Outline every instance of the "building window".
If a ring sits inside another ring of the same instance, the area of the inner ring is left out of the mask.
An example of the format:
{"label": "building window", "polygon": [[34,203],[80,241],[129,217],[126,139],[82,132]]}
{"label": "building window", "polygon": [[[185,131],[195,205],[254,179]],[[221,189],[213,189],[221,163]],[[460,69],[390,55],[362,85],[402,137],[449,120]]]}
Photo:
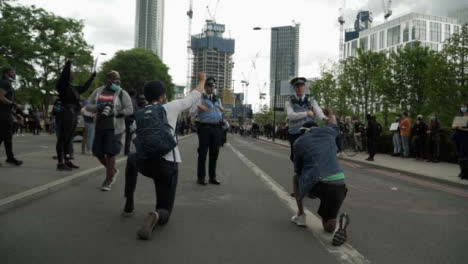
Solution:
{"label": "building window", "polygon": [[403,27],[403,42],[408,42],[409,40],[409,22],[408,22],[404,24]]}
{"label": "building window", "polygon": [[400,43],[400,25],[398,25],[387,30],[387,45],[388,47],[396,45]]}
{"label": "building window", "polygon": [[441,24],[436,22],[430,22],[430,41],[435,42],[441,42]]}
{"label": "building window", "polygon": [[459,26],[454,26],[454,34],[459,34]]}
{"label": "building window", "polygon": [[375,33],[371,35],[370,38],[370,50],[372,51],[376,51],[377,49],[377,39],[376,35],[378,34]]}
{"label": "building window", "polygon": [[359,47],[363,50],[366,51],[368,51],[369,47],[368,46],[368,38],[367,36],[360,39]]}
{"label": "building window", "polygon": [[384,37],[384,33],[385,33],[384,31],[380,31],[379,34],[379,49],[381,49],[385,48]]}
{"label": "building window", "polygon": [[356,56],[357,44],[357,40],[353,40],[355,41],[352,41],[351,46],[351,56]]}
{"label": "building window", "polygon": [[448,40],[450,37],[451,33],[451,29],[450,24],[445,24],[444,35],[444,40]]}
{"label": "building window", "polygon": [[426,41],[426,21],[420,20],[413,20],[412,33],[412,40]]}

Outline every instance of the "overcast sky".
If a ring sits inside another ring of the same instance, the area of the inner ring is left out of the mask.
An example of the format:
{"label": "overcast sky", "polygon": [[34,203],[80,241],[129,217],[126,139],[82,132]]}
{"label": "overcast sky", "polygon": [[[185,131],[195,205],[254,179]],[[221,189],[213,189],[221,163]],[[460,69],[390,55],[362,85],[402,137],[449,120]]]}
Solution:
{"label": "overcast sky", "polygon": [[[300,52],[299,75],[307,77],[317,77],[320,73],[320,65],[338,59],[339,26],[337,20],[342,1],[338,0],[194,0],[194,12],[192,28],[192,34],[201,33],[205,20],[209,18],[206,8],[208,5],[212,13],[216,12],[216,21],[226,25],[226,35],[236,40],[236,50],[234,56],[235,67],[234,68],[235,92],[242,92],[240,81],[245,78],[251,83],[248,93],[248,103],[258,105],[269,101],[259,102],[259,91],[268,93],[268,85],[263,85],[269,82],[269,57],[270,31],[252,31],[253,26],[265,27],[291,25],[294,21],[301,24],[300,35]],[[20,3],[41,7],[58,15],[83,20],[85,25],[85,38],[89,44],[93,45],[95,53],[104,52],[108,54],[103,60],[111,58],[117,50],[134,48],[134,31],[136,0],[19,0]],[[175,83],[185,85],[187,69],[186,48],[188,32],[188,22],[186,14],[190,0],[165,0],[164,44],[163,60],[168,66]],[[393,0],[393,17],[397,17],[413,11],[437,15],[445,15],[450,11],[467,2],[463,0]],[[356,13],[359,9],[372,11],[374,15],[374,25],[383,22],[383,0],[347,0],[345,9],[346,27],[352,27]],[[254,69],[251,60],[256,60]]]}

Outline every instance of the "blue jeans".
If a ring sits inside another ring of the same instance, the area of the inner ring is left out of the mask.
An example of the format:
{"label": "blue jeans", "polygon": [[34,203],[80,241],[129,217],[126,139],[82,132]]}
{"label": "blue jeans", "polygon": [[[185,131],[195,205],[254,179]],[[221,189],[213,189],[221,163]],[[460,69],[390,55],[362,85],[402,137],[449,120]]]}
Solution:
{"label": "blue jeans", "polygon": [[393,133],[393,148],[394,146],[393,154],[401,154],[401,148],[402,150],[401,143],[401,139],[399,133]]}
{"label": "blue jeans", "polygon": [[87,151],[91,152],[92,151],[92,147],[94,139],[95,131],[95,124],[93,123],[89,123],[85,122],[85,127],[87,135]]}
{"label": "blue jeans", "polygon": [[404,157],[408,157],[410,152],[409,145],[409,136],[403,136],[401,137],[402,141],[403,151],[403,155]]}

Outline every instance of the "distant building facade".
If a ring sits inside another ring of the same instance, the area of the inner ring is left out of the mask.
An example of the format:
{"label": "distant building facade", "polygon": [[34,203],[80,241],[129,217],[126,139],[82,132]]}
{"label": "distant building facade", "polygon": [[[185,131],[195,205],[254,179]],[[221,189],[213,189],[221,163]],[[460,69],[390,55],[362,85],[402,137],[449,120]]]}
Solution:
{"label": "distant building facade", "polygon": [[191,82],[191,88],[194,89],[198,81],[197,78],[197,73],[202,72],[206,73],[207,77],[213,77],[217,80],[216,89],[216,94],[222,98],[223,98],[223,90],[228,89],[232,90],[232,73],[234,65],[232,57],[235,51],[235,43],[234,39],[226,38],[222,37],[225,30],[225,25],[216,23],[212,21],[208,20],[201,34],[192,36],[191,41],[191,47],[193,54]]}
{"label": "distant building facade", "polygon": [[[406,45],[414,45],[414,42],[419,41],[422,46],[428,47],[436,51],[441,51],[445,42],[452,34],[460,32],[461,26],[456,19],[444,17],[434,16],[416,13],[412,13],[399,17],[376,26],[371,27],[369,23],[367,27],[360,29],[355,27],[354,30],[347,30],[345,34],[344,57],[346,58],[356,56],[358,48],[378,52],[383,52],[387,53],[394,52]],[[370,18],[370,23],[373,21]]]}
{"label": "distant building facade", "polygon": [[164,26],[164,0],[137,0],[136,3],[135,39],[135,47],[141,47],[153,51],[162,61],[163,55],[163,48]]}
{"label": "distant building facade", "polygon": [[289,96],[287,95],[281,95],[280,88],[282,80],[290,80],[298,75],[299,57],[299,42],[300,24],[296,24],[295,26],[289,26],[275,27],[271,29],[270,62],[270,107],[273,108],[274,104],[275,82],[278,81],[276,104],[278,108],[284,108],[284,104]]}

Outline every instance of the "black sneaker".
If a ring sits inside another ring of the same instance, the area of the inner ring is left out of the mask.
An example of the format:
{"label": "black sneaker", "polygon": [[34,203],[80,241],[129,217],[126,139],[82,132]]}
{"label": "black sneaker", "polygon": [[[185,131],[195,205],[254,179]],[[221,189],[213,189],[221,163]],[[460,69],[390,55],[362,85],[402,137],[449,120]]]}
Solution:
{"label": "black sneaker", "polygon": [[14,158],[12,159],[7,159],[6,162],[7,163],[17,166],[19,166],[23,164],[23,162],[18,160]]}
{"label": "black sneaker", "polygon": [[66,161],[65,164],[67,166],[73,169],[79,169],[79,166],[78,166],[74,164],[70,161]]}
{"label": "black sneaker", "polygon": [[62,163],[58,164],[57,165],[57,170],[60,171],[70,171],[73,169],[69,167],[66,164]]}
{"label": "black sneaker", "polygon": [[[333,237],[332,244],[335,246],[340,246],[344,244],[347,240],[347,231],[346,229],[350,222],[349,217],[349,215],[342,213],[340,216],[339,228],[335,233]],[[343,219],[344,221],[346,223],[343,223]]]}
{"label": "black sneaker", "polygon": [[210,179],[209,182],[209,184],[216,185],[220,185],[221,184],[218,180],[214,179]]}
{"label": "black sneaker", "polygon": [[126,201],[122,215],[125,217],[129,217],[133,215],[134,211],[134,203],[133,199],[126,199]]}

